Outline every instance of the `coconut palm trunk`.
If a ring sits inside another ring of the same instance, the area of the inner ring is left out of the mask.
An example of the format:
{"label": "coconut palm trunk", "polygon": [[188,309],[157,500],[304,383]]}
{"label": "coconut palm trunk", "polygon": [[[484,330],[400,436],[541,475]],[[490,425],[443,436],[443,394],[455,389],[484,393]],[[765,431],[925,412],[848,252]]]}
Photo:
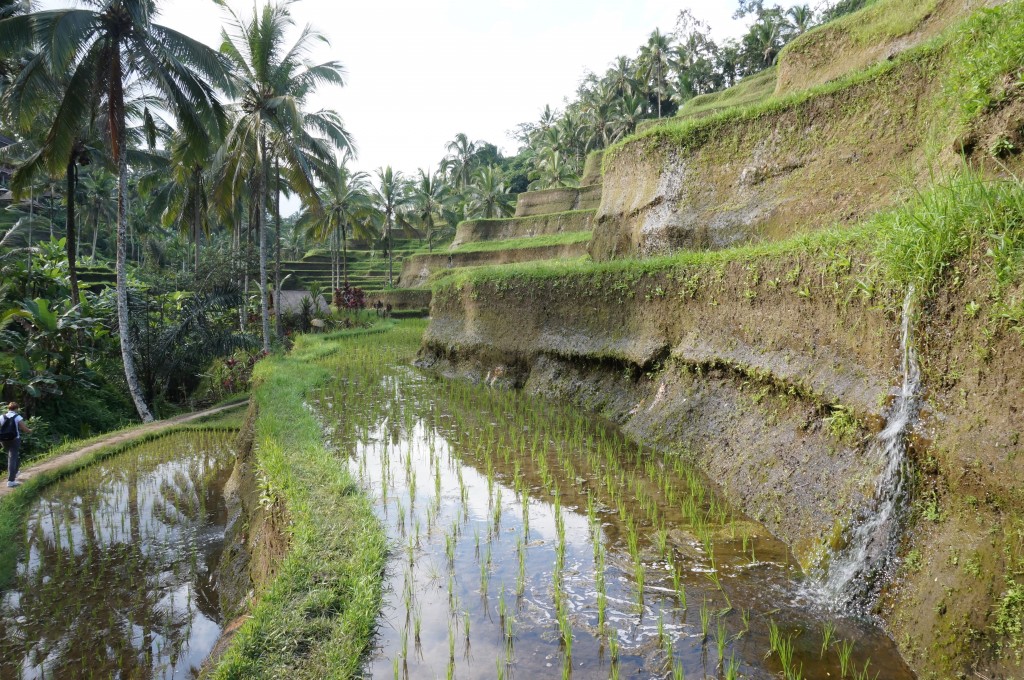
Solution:
{"label": "coconut palm trunk", "polygon": [[77,238],[75,220],[75,195],[77,187],[77,166],[76,162],[77,154],[73,152],[68,163],[66,171],[67,192],[66,235],[66,248],[69,272],[71,299],[73,305],[78,303],[80,299],[76,265],[77,255]]}
{"label": "coconut palm trunk", "polygon": [[120,44],[115,42],[112,47],[115,53],[111,61],[109,104],[111,110],[110,123],[113,128],[111,136],[113,143],[112,154],[118,169],[116,256],[116,301],[119,335],[123,365],[128,389],[137,411],[143,422],[150,422],[154,419],[144,399],[135,364],[128,306],[127,266],[126,268],[128,166],[126,149],[125,120]]}
{"label": "coconut palm trunk", "polygon": [[258,183],[258,213],[257,217],[259,246],[260,288],[263,346],[264,351],[270,353],[270,334],[268,292],[268,272],[266,234],[266,208],[268,181],[270,166],[266,153],[267,142],[265,134],[261,134],[259,142],[260,169]]}
{"label": "coconut palm trunk", "polygon": [[275,158],[275,180],[276,184],[275,197],[275,261],[274,284],[274,293],[276,297],[275,314],[275,334],[279,340],[283,339],[284,335],[281,305],[281,220],[280,205],[281,187],[280,164],[279,159]]}

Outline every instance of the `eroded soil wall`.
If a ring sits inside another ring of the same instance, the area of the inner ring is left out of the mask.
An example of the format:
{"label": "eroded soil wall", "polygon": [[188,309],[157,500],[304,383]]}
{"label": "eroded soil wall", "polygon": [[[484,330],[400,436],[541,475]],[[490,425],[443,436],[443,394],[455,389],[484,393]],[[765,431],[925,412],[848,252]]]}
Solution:
{"label": "eroded soil wall", "polygon": [[[857,512],[868,505],[883,462],[868,455],[867,439],[881,428],[891,396],[899,381],[899,291],[882,294],[863,284],[872,279],[865,245],[847,249],[696,266],[654,260],[643,268],[612,263],[573,273],[534,273],[528,277],[482,275],[463,285],[438,288],[419,363],[448,374],[565,398],[616,421],[636,440],[689,457],[727,492],[730,498],[789,544],[810,573],[823,566]],[[1021,442],[1024,359],[1019,334],[1002,326],[992,298],[993,280],[984,263],[971,261],[956,266],[945,289],[926,299],[914,315],[924,379],[924,409],[911,439],[912,490],[899,571],[876,608],[910,662],[926,677],[949,677],[981,668],[992,677],[1020,677],[1019,639],[1000,631],[999,617],[1024,615],[1011,594],[1024,558],[1024,447]],[[1000,294],[1010,300],[1024,295],[1019,285]]]}

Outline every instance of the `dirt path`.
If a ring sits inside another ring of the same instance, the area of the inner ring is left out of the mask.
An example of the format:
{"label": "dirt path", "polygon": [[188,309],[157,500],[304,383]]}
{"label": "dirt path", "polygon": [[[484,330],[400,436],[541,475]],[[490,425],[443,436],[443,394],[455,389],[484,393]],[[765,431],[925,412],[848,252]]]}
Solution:
{"label": "dirt path", "polygon": [[[245,405],[246,401],[236,403],[182,415],[141,425],[131,430],[117,433],[84,447],[19,471],[18,481],[24,482],[43,472],[54,470],[81,458],[102,448],[130,441],[160,430],[186,423]],[[0,498],[16,490],[0,483]]]}

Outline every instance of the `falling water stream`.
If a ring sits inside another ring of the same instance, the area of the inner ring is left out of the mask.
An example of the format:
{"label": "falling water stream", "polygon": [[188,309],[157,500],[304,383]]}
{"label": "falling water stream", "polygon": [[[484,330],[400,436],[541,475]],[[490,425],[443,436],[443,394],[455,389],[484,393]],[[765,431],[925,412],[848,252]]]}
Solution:
{"label": "falling water stream", "polygon": [[894,554],[897,543],[901,514],[905,506],[907,478],[906,461],[906,434],[918,415],[920,374],[912,332],[914,288],[910,287],[902,308],[901,349],[902,384],[894,400],[884,428],[872,441],[868,455],[883,462],[883,471],[878,479],[872,503],[862,512],[853,525],[845,548],[833,558],[822,587],[828,601],[837,607],[861,608],[870,601],[883,582],[890,576],[895,563]]}

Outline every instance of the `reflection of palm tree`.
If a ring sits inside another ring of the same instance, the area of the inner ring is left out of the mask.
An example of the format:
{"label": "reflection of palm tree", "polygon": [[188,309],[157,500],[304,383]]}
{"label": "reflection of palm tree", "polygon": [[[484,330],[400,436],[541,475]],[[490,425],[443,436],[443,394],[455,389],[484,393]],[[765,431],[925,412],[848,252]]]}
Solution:
{"label": "reflection of palm tree", "polygon": [[[203,526],[220,533],[228,517],[220,490],[230,471],[219,454],[220,435],[200,435],[200,453],[180,458],[180,445],[197,435],[185,435],[148,445],[100,467],[80,473],[50,488],[28,524],[28,550],[33,557],[30,567],[20,572],[17,594],[18,612],[7,612],[0,620],[10,622],[20,615],[25,624],[0,627],[0,667],[5,675],[20,672],[22,659],[46,660],[46,675],[57,677],[103,676],[150,677],[158,667],[178,664],[190,639],[192,622],[199,612],[213,621],[219,621],[219,606],[207,578],[218,561],[220,546],[214,542],[199,556],[196,538]],[[188,601],[177,600],[169,610],[170,597],[184,588],[190,593]],[[171,451],[177,459],[166,463]],[[137,514],[152,509],[152,515]]]}

